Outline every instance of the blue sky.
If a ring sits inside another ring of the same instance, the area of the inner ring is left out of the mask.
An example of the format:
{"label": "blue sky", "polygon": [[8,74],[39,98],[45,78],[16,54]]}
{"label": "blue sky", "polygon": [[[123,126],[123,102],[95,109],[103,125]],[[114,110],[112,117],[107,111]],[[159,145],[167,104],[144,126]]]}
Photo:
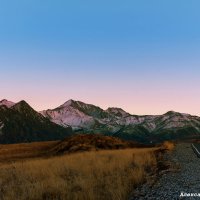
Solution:
{"label": "blue sky", "polygon": [[200,93],[197,88],[200,83],[198,76],[200,72],[199,63],[200,41],[199,10],[200,2],[196,0],[166,1],[153,0],[127,1],[69,1],[21,0],[11,1],[1,1],[0,12],[0,65],[1,71],[0,80],[1,97],[16,101],[23,99],[27,100],[34,108],[38,110],[55,107],[68,99],[72,98],[96,104],[105,108],[109,106],[118,106],[137,114],[159,114],[171,109],[183,112],[187,112],[200,115],[199,105],[200,99]]}

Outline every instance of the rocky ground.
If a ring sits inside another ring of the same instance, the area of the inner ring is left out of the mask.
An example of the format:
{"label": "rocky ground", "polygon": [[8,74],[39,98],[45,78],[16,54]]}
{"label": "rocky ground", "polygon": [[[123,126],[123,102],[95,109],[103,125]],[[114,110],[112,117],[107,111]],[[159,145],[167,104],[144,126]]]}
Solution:
{"label": "rocky ground", "polygon": [[161,200],[161,199],[165,200],[180,199],[196,199],[200,198],[200,197],[180,197],[181,193],[185,194],[194,193],[200,193],[200,160],[194,152],[190,144],[178,144],[172,153],[167,155],[167,159],[171,162],[173,167],[166,171],[161,172],[160,176],[157,181],[152,184],[146,184],[139,188],[137,190],[129,200],[141,200],[146,199],[151,200],[156,199]]}

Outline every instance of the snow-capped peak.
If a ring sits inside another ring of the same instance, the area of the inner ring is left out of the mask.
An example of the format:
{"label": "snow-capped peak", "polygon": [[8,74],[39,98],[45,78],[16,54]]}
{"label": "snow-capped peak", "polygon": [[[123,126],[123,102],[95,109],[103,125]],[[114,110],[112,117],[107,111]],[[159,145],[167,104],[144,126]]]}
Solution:
{"label": "snow-capped peak", "polygon": [[94,125],[95,124],[95,120],[90,116],[83,112],[81,108],[80,108],[82,103],[74,100],[70,99],[59,107],[52,110],[48,110],[40,112],[42,115],[48,118],[55,123],[56,123],[65,127],[71,126],[73,129],[88,128]]}
{"label": "snow-capped peak", "polygon": [[68,107],[73,105],[75,102],[75,101],[71,99],[69,100],[57,108],[59,108]]}
{"label": "snow-capped peak", "polygon": [[15,103],[7,100],[5,99],[4,99],[0,101],[0,106],[5,106],[9,108],[10,108],[15,105]]}
{"label": "snow-capped peak", "polygon": [[116,134],[128,134],[128,136],[136,134],[138,138],[138,136],[141,131],[143,137],[144,133],[148,135],[152,134],[152,136],[159,134],[163,134],[164,131],[173,133],[177,130],[185,128],[185,129],[192,128],[196,130],[200,133],[200,118],[187,114],[179,113],[174,111],[170,111],[162,115],[146,115],[142,116],[136,115],[132,115],[120,108],[111,107],[106,110],[101,109],[101,108],[94,105],[85,103],[80,101],[75,101],[71,99],[58,107],[52,110],[47,110],[40,113],[47,118],[53,122],[65,127],[71,126],[75,130],[80,130],[86,132],[97,132]]}

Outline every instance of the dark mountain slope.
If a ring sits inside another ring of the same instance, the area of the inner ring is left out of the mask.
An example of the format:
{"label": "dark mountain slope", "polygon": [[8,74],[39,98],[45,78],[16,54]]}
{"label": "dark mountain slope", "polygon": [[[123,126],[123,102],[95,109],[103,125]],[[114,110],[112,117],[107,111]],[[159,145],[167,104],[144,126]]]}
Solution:
{"label": "dark mountain slope", "polygon": [[56,140],[65,138],[67,136],[72,132],[71,128],[64,128],[50,121],[37,112],[28,105],[25,101],[22,101],[9,108],[5,106],[0,106],[0,143],[15,143],[26,142],[39,141]]}

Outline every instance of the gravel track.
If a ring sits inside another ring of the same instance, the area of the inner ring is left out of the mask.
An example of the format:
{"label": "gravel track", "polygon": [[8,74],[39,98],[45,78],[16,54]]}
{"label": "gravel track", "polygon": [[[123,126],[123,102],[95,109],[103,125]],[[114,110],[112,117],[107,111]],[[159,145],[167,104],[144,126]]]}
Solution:
{"label": "gravel track", "polygon": [[190,144],[186,143],[178,144],[174,150],[171,154],[167,155],[167,159],[168,159],[172,162],[174,166],[179,166],[179,170],[171,170],[168,172],[164,172],[156,182],[152,185],[146,184],[141,187],[137,189],[133,196],[130,200],[141,200],[145,199],[150,200],[158,199],[159,200],[164,199],[162,200],[185,199],[200,199],[200,197],[180,197],[181,193],[199,193],[200,196],[200,160],[194,152]]}

